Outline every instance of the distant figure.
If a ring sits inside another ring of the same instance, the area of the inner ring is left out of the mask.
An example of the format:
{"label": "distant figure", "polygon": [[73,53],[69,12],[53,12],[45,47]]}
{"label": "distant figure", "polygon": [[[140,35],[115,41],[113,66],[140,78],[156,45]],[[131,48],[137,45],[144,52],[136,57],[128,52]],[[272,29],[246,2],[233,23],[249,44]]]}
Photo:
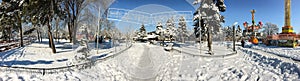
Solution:
{"label": "distant figure", "polygon": [[245,45],[245,42],[243,38],[241,41],[242,47],[246,46]]}

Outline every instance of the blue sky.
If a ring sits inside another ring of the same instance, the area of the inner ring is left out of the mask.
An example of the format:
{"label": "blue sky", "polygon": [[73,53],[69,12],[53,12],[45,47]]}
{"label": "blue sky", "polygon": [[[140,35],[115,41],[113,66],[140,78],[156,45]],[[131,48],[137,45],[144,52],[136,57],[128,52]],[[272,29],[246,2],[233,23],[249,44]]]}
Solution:
{"label": "blue sky", "polygon": [[[250,23],[251,21],[251,15],[250,10],[255,9],[256,11],[255,17],[256,22],[261,21],[264,23],[269,22],[276,24],[280,27],[284,26],[284,0],[225,0],[225,5],[226,3],[227,8],[226,12],[220,13],[225,16],[226,22],[222,25],[226,26],[230,26],[235,22],[239,22],[239,26],[240,24],[242,27],[242,23],[246,21]],[[195,10],[194,6],[190,4],[190,3],[195,0],[117,0],[109,7],[114,8],[122,8],[131,10],[137,7],[149,4],[156,4],[166,6],[175,10],[180,11],[190,11],[194,12]],[[300,32],[300,10],[296,8],[300,8],[300,5],[296,3],[300,3],[300,0],[292,0],[292,4],[291,23],[294,28],[294,31],[298,33]],[[2,0],[0,0],[1,3]],[[192,27],[191,25],[190,28]]]}
{"label": "blue sky", "polygon": [[[264,23],[269,22],[276,24],[281,28],[284,24],[284,0],[225,0],[225,5],[226,3],[227,8],[226,12],[220,13],[226,17],[226,22],[222,25],[226,26],[230,26],[235,22],[239,22],[239,26],[240,24],[242,27],[242,23],[246,21],[249,23],[251,22],[251,15],[250,10],[255,9],[256,11],[255,17],[256,22],[261,21]],[[149,4],[154,4],[166,6],[175,10],[180,11],[190,11],[194,12],[195,8],[190,3],[195,0],[118,0],[112,4],[110,8],[122,8],[131,10],[137,7]],[[300,32],[300,10],[296,8],[300,8],[300,5],[296,3],[300,3],[300,0],[292,0],[292,12],[291,14],[292,18],[291,22],[293,27],[294,27],[295,32]]]}
{"label": "blue sky", "polygon": [[[284,26],[284,0],[241,0],[226,0],[225,4],[227,5],[227,11],[224,13],[222,14],[226,17],[226,21],[225,25],[231,25],[229,24],[235,22],[239,22],[239,23],[241,26],[243,22],[248,21],[246,22],[251,22],[251,15],[250,11],[251,9],[255,9],[256,11],[255,18],[256,22],[261,21],[264,23],[269,22],[276,24],[280,27],[280,32],[282,27]],[[295,32],[300,32],[300,10],[296,8],[300,8],[300,5],[296,3],[300,3],[300,0],[292,0],[292,4],[291,9],[292,9],[291,16],[291,24],[294,28]]]}

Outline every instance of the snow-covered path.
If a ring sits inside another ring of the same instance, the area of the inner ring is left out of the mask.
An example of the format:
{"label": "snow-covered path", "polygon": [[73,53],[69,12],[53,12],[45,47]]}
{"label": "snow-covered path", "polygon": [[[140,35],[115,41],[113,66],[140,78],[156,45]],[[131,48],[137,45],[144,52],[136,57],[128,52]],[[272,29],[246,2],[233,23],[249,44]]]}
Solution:
{"label": "snow-covered path", "polygon": [[130,80],[138,81],[142,80],[151,81],[155,80],[159,70],[159,68],[163,66],[163,64],[167,63],[167,60],[169,56],[163,49],[162,47],[144,44],[142,43],[136,43],[130,49],[126,51],[121,55],[117,56],[115,59],[117,60],[118,64],[122,66],[123,67],[125,72],[129,74],[127,75],[132,79]]}

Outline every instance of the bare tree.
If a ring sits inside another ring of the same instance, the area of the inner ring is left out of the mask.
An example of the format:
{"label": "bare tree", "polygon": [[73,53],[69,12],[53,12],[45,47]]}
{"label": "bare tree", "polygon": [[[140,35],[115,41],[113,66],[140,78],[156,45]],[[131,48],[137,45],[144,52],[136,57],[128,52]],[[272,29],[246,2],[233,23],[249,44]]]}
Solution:
{"label": "bare tree", "polygon": [[268,22],[264,25],[266,26],[263,26],[263,31],[262,31],[264,35],[264,36],[277,34],[279,31],[279,29],[277,25],[270,22]]}
{"label": "bare tree", "polygon": [[125,32],[126,30],[125,35],[126,41],[129,42],[133,36],[134,34],[134,30],[130,25],[129,27],[125,27]]}
{"label": "bare tree", "polygon": [[[98,42],[98,38],[97,37],[100,36],[102,28],[105,27],[111,27],[107,25],[109,24],[109,21],[107,19],[108,10],[109,6],[116,0],[89,0],[87,1],[91,4],[89,4],[92,9],[98,12],[97,17],[98,17],[96,21],[97,21],[98,25],[96,30],[94,31],[96,32],[94,36],[96,37],[96,42],[97,40]],[[101,14],[104,12],[104,15]],[[98,43],[97,46],[98,48]]]}
{"label": "bare tree", "polygon": [[68,26],[69,34],[70,42],[75,43],[76,43],[76,36],[78,21],[79,15],[80,13],[87,4],[86,5],[85,0],[65,0],[65,9],[67,12],[67,20],[65,21],[68,21]]}
{"label": "bare tree", "polygon": [[96,33],[97,27],[98,21],[95,20],[97,20],[96,17],[97,19],[97,14],[93,14],[93,11],[91,11],[95,9],[92,7],[93,5],[92,6],[90,2],[88,6],[87,4],[87,7],[84,8],[83,11],[79,14],[80,16],[78,20],[78,23],[82,25],[82,24],[86,24],[88,32],[86,33],[89,35],[95,35]]}

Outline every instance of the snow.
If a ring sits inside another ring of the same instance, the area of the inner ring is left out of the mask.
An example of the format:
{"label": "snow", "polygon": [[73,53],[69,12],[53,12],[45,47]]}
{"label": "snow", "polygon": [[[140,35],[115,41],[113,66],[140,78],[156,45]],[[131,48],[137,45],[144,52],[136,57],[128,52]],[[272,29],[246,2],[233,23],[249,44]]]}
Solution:
{"label": "snow", "polygon": [[212,51],[214,55],[207,54],[209,53],[208,50],[207,43],[202,43],[201,46],[198,42],[198,44],[190,45],[180,45],[183,47],[174,47],[174,49],[175,49],[182,52],[183,53],[193,55],[199,56],[203,56],[206,57],[204,56],[214,57],[223,56],[232,55],[232,53],[234,53],[231,48],[227,46],[227,47],[221,45],[217,45],[217,44],[212,45]]}
{"label": "snow", "polygon": [[[170,69],[171,74],[178,74],[176,75],[172,75],[172,80],[181,80],[194,81],[203,80],[207,81],[207,80],[211,81],[222,80],[232,81],[241,80],[241,81],[248,80],[252,81],[255,80],[263,80],[261,81],[270,80],[272,81],[277,80],[299,80],[299,64],[296,64],[292,61],[287,60],[277,59],[279,57],[269,57],[269,55],[260,53],[243,51],[239,50],[237,53],[237,55],[225,57],[198,57],[194,55],[188,54],[178,53],[180,54],[173,54],[178,56],[174,62],[174,63],[171,63],[170,67],[175,69],[171,70]],[[183,51],[188,51],[192,52],[191,46],[180,47],[185,50]],[[216,50],[216,47],[222,47],[222,45],[214,44]],[[199,54],[199,50],[198,53],[196,48],[193,52]],[[172,66],[172,64],[176,64],[177,62],[178,66]],[[169,80],[168,78],[162,79],[165,80]],[[190,49],[191,50],[186,50],[186,49]],[[225,53],[220,53],[223,54],[227,54]],[[225,49],[223,46],[223,50]]]}
{"label": "snow", "polygon": [[[97,61],[89,67],[78,70],[76,68],[72,68],[65,70],[50,70],[43,75],[42,71],[37,72],[18,70],[11,70],[14,68],[8,68],[0,67],[0,81],[5,80],[38,80],[36,81],[45,80],[53,80],[57,81],[66,80],[78,81],[82,80],[87,81],[114,81],[112,80],[121,81],[198,81],[218,81],[222,80],[229,81],[251,81],[256,80],[263,81],[300,80],[299,62],[288,58],[276,55],[275,53],[282,54],[281,50],[289,49],[289,51],[284,51],[290,53],[299,54],[297,48],[266,47],[266,46],[253,46],[250,48],[242,48],[237,41],[236,53],[232,51],[232,42],[213,42],[213,50],[214,54],[212,55],[207,54],[208,50],[205,43],[201,44],[201,54],[199,44],[188,41],[185,43],[174,43],[173,48],[175,50],[165,51],[163,46],[153,45],[146,43],[132,43],[132,46],[128,50],[124,50],[127,46],[121,43],[117,48],[103,49],[99,50],[98,54],[96,50],[91,50],[89,58],[101,59],[101,61]],[[15,52],[4,59],[6,61],[12,60],[13,61],[23,61],[26,59],[32,61],[40,60],[49,61],[54,61],[50,64],[39,64],[17,65],[13,64],[12,66],[16,66],[37,67],[41,68],[50,67],[56,67],[61,66],[72,59],[74,55],[72,51],[57,54],[47,53],[51,49],[43,48],[48,46],[48,44],[44,45],[39,45],[38,49],[34,43],[23,48],[15,49]],[[264,49],[275,50],[272,53],[264,51]],[[59,62],[55,60],[59,59],[69,59],[66,61],[63,60]],[[28,48],[36,50],[35,52],[27,50]],[[114,50],[120,50],[116,52],[109,52]],[[58,48],[57,51],[64,51]],[[23,54],[19,51],[25,51]],[[42,52],[39,54],[34,54],[34,53]],[[106,56],[99,58],[102,55]],[[60,47],[60,44],[56,45]],[[63,50],[69,50],[68,48]]]}
{"label": "snow", "polygon": [[[299,73],[300,75],[299,66],[299,62],[292,60],[288,58],[283,58],[279,56],[272,54],[259,50],[255,50],[247,48],[238,48],[245,52],[249,54],[251,54],[246,58],[253,61],[257,63],[252,63],[254,64],[261,65],[259,66],[263,67],[263,71],[272,71],[270,72],[281,76],[277,76],[281,78],[280,80],[299,80]],[[254,59],[249,59],[249,57],[253,58]],[[274,70],[271,69],[273,68]]]}
{"label": "snow", "polygon": [[280,56],[289,58],[300,61],[300,47],[293,48],[285,47],[268,46],[267,46],[262,45],[260,46],[252,46],[252,49],[259,50],[264,50],[262,51],[266,52]]}
{"label": "snow", "polygon": [[[115,58],[117,59],[116,63],[119,65],[121,65],[124,70],[124,73],[129,73],[126,75],[131,77],[130,80],[153,80],[158,73],[159,72],[159,68],[169,61],[168,60],[169,54],[162,49],[162,47],[158,46],[151,45],[147,46],[149,44],[141,44],[140,43],[133,45],[133,47],[131,47],[135,49],[130,49],[123,54]],[[141,50],[136,50],[138,48]]]}
{"label": "snow", "polygon": [[151,38],[155,38],[159,36],[155,35],[147,35],[146,39],[147,37],[147,39]]}
{"label": "snow", "polygon": [[[27,46],[23,48],[19,48],[16,50],[12,50],[4,53],[6,54],[2,55],[1,56],[2,61],[0,64],[2,66],[17,66],[26,67],[45,68],[52,68],[54,67],[69,66],[67,65],[75,61],[74,57],[77,55],[76,48],[81,48],[76,45],[72,45],[71,43],[67,43],[67,41],[59,41],[61,42],[56,44],[56,49],[57,53],[53,54],[51,48],[49,48],[48,41],[45,41],[41,43],[34,43]],[[129,46],[127,45],[123,43],[124,44],[120,44],[118,47],[114,48],[104,49],[98,50],[98,54],[96,49],[93,49],[95,45],[91,44],[89,47],[91,48],[89,54],[90,57],[88,58],[98,59],[104,54],[109,54],[105,56],[110,56],[115,53],[112,52],[117,52],[122,50]]]}

